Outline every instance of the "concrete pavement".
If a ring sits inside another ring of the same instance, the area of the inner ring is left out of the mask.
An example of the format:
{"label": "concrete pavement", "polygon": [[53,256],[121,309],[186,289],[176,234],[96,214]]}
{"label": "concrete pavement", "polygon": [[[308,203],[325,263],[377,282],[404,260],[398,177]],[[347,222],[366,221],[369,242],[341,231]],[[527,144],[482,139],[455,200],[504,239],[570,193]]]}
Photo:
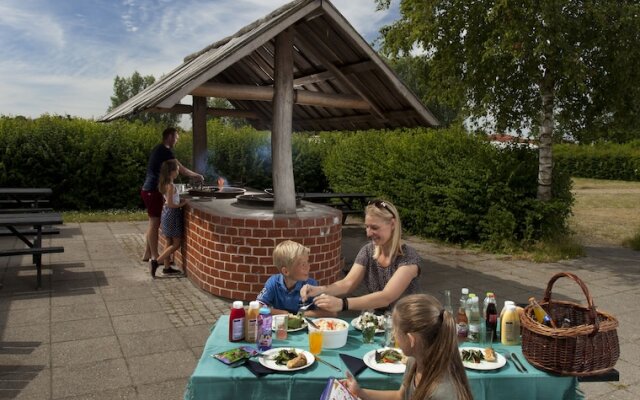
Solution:
{"label": "concrete pavement", "polygon": [[[65,253],[43,256],[43,289],[35,290],[35,268],[30,267],[30,257],[0,258],[0,370],[0,399],[180,399],[188,378],[194,369],[212,325],[222,313],[228,312],[230,302],[200,291],[185,278],[168,278],[150,279],[146,264],[140,260],[146,223],[96,223],[66,224],[59,235],[47,237],[47,243],[65,246]],[[447,248],[414,238],[407,239],[426,259],[426,267],[421,277],[422,290],[440,297],[445,289],[451,289],[454,305],[463,286],[481,295],[489,290],[496,292],[500,306],[506,298],[524,303],[531,294],[540,298],[550,277],[558,271],[573,271],[586,282],[597,306],[614,314],[620,321],[618,332],[621,345],[621,357],[616,367],[620,372],[620,382],[581,384],[587,399],[640,399],[640,323],[635,317],[640,307],[637,290],[640,279],[640,253],[618,248],[588,248],[586,258],[558,263],[538,264],[501,258],[483,253]],[[361,226],[350,224],[343,229],[343,254],[348,266],[366,239]],[[554,297],[584,302],[584,296],[578,286],[567,280],[559,280],[554,289]],[[0,247],[19,246],[14,238],[0,238]]]}

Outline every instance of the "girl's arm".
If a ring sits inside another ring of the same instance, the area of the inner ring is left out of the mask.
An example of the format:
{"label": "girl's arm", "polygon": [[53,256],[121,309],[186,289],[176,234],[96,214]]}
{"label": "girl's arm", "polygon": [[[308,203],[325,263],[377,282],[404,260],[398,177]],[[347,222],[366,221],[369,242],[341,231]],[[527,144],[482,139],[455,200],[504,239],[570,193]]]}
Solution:
{"label": "girl's arm", "polygon": [[[387,307],[390,304],[397,300],[404,292],[410,284],[412,280],[418,275],[418,266],[414,264],[399,267],[385,286],[383,290],[357,297],[351,297],[347,298],[348,306],[348,310],[363,310]],[[314,301],[317,307],[330,311],[341,311],[343,303],[342,299],[332,296],[318,296]]]}
{"label": "girl's arm", "polygon": [[166,203],[167,207],[172,208],[178,208],[182,207],[183,203],[175,203],[173,198],[174,196],[175,190],[175,186],[170,183],[166,185],[165,191]]}
{"label": "girl's arm", "polygon": [[355,395],[362,400],[402,400],[404,393],[404,385],[400,387],[400,389],[393,391],[387,391],[364,389],[360,388],[357,382],[350,372],[348,371],[346,372],[347,378],[343,381],[342,381],[350,392]]}

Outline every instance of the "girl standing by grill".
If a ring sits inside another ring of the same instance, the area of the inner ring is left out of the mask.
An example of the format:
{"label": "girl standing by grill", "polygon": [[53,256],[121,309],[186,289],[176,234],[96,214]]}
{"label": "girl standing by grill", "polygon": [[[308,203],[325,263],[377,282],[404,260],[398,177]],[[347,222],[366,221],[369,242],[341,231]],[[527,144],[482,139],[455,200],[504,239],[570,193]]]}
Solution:
{"label": "girl standing by grill", "polygon": [[167,241],[167,245],[164,250],[156,260],[152,260],[151,265],[151,274],[154,279],[155,274],[160,262],[164,263],[163,274],[178,274],[183,273],[179,270],[175,269],[170,266],[170,257],[181,246],[183,226],[183,220],[182,207],[186,204],[187,200],[181,200],[178,192],[174,183],[174,179],[178,176],[179,170],[179,165],[175,159],[171,159],[163,162],[160,173],[158,189],[164,195],[165,203],[161,215],[161,225],[162,231]]}

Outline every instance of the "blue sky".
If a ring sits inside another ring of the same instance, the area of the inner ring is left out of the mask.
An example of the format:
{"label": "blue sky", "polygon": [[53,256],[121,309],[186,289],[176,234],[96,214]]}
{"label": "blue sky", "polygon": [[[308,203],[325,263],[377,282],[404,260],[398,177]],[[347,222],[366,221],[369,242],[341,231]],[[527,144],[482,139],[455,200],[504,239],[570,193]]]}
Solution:
{"label": "blue sky", "polygon": [[[145,75],[153,75],[157,78],[180,64],[184,57],[230,34],[288,2],[287,0],[1,0],[0,5],[0,115],[23,115],[29,117],[37,117],[45,113],[96,119],[107,111],[113,91],[113,81],[116,75],[129,76],[136,70]],[[377,38],[379,28],[397,18],[398,0],[394,0],[391,11],[375,12],[375,0],[332,0],[336,7],[369,43]]]}

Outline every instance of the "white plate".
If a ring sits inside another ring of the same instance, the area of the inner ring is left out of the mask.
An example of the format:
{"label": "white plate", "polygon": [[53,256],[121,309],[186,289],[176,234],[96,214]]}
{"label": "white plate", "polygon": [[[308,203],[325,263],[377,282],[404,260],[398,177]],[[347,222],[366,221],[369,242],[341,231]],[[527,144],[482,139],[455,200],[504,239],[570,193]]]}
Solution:
{"label": "white plate", "polygon": [[[307,328],[307,322],[303,320],[302,323],[301,327],[293,329],[287,329],[287,332],[294,332],[302,330]],[[272,331],[276,331],[275,321],[272,321]]]}
{"label": "white plate", "polygon": [[[308,351],[296,348],[283,347],[281,348],[273,348],[262,353],[264,356],[258,358],[259,362],[264,366],[270,369],[278,371],[283,371],[287,372],[300,370],[308,367],[314,363],[315,357]],[[304,353],[308,363],[304,366],[299,367],[290,369],[285,365],[281,365],[277,364],[273,359],[279,351],[285,349],[290,349],[294,350],[297,354]]]}
{"label": "white plate", "polygon": [[[360,324],[360,317],[358,316],[351,321],[351,324],[354,328],[358,330],[362,330],[362,328]],[[385,332],[384,329],[380,329],[378,328],[375,333],[377,334],[379,333],[383,333]],[[379,320],[381,319],[379,318],[385,318],[382,316],[378,316]]]}
{"label": "white plate", "polygon": [[[506,360],[504,356],[500,354],[496,350],[496,362],[491,362],[484,360],[478,363],[467,362],[463,361],[463,367],[476,370],[491,370],[498,369],[502,367],[506,364]],[[462,350],[479,350],[483,352],[484,348],[476,347],[462,347],[458,349],[462,358]]]}
{"label": "white plate", "polygon": [[[395,363],[380,363],[376,362],[375,355],[376,351],[380,351],[391,348],[383,348],[381,349],[373,350],[369,352],[364,355],[363,360],[368,367],[377,371],[386,373],[399,374],[404,373],[406,368],[406,364],[401,362]],[[402,350],[397,348],[392,348],[395,350],[402,354]]]}

